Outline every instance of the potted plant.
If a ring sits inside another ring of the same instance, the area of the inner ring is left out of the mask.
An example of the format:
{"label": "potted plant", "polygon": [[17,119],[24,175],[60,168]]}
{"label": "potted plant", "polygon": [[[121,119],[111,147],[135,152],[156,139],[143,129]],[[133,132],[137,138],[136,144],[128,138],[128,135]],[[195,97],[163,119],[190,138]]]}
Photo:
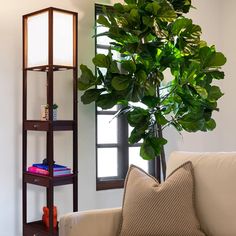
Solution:
{"label": "potted plant", "polygon": [[[223,94],[218,86],[213,85],[214,80],[220,80],[224,79],[224,73],[219,69],[226,63],[226,58],[221,52],[217,52],[214,46],[209,46],[206,41],[201,40],[201,27],[188,18],[184,14],[189,12],[191,5],[191,0],[124,0],[125,4],[117,3],[112,8],[112,12],[103,7],[104,14],[99,16],[97,22],[101,25],[107,27],[108,31],[97,36],[105,35],[113,40],[108,55],[97,54],[92,60],[97,69],[95,74],[85,65],[80,65],[81,73],[78,83],[79,90],[85,91],[81,98],[82,102],[86,104],[94,102],[103,109],[108,109],[117,104],[121,105],[118,114],[126,116],[129,124],[134,128],[129,138],[129,143],[134,144],[143,139],[143,143],[140,150],[141,157],[148,160],[164,154],[163,147],[168,141],[162,137],[162,130],[168,126],[173,126],[180,132],[184,130],[190,132],[202,131],[206,132],[212,130],[216,127],[216,123],[212,116],[213,111],[218,111],[217,101]],[[113,58],[112,50],[118,51],[122,58],[118,61]],[[171,77],[170,81],[166,82],[166,71],[170,71]],[[106,69],[105,76],[101,71],[101,67]],[[139,106],[141,102],[145,108]]]}

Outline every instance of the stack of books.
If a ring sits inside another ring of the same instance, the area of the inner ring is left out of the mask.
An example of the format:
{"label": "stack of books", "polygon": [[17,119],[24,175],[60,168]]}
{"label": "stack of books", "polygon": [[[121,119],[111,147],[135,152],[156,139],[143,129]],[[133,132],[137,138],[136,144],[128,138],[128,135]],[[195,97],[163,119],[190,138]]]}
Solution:
{"label": "stack of books", "polygon": [[[29,167],[28,168],[28,172],[38,174],[45,175],[49,175],[49,169],[48,165],[45,165],[41,163],[36,163]],[[71,169],[66,166],[55,164],[53,166],[53,176],[59,176],[70,175],[71,173]]]}

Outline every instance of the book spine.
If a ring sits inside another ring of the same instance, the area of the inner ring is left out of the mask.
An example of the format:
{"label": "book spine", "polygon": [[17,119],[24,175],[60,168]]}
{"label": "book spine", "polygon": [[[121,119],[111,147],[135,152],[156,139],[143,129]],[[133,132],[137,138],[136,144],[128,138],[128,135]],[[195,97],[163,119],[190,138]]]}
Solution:
{"label": "book spine", "polygon": [[66,168],[64,169],[54,169],[54,172],[59,172],[64,171],[67,172],[72,170],[70,168]]}
{"label": "book spine", "polygon": [[69,170],[65,171],[54,171],[54,174],[52,175],[57,176],[67,175],[71,174],[71,171]]}
{"label": "book spine", "polygon": [[[32,167],[40,168],[41,169],[48,170],[48,166],[47,165],[39,164],[33,164]],[[66,170],[69,168],[65,166],[61,166],[57,165],[53,167],[54,172],[56,169],[56,171],[59,170],[57,171],[62,170]]]}
{"label": "book spine", "polygon": [[46,170],[35,167],[31,166],[33,167],[28,167],[28,171],[32,173],[42,174],[45,175],[49,175],[49,172]]}

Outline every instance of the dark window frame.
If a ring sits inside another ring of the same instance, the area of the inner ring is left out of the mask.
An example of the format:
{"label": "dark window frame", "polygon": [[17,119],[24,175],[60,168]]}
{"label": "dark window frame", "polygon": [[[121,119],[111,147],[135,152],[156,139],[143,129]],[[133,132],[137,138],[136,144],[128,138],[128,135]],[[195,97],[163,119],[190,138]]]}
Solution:
{"label": "dark window frame", "polygon": [[[129,167],[129,147],[140,147],[142,143],[133,144],[135,145],[130,145],[128,142],[129,131],[128,124],[126,117],[124,116],[117,118],[117,130],[118,134],[117,143],[111,144],[98,144],[97,121],[98,115],[115,115],[117,111],[105,111],[107,110],[98,111],[97,106],[95,106],[96,121],[95,125],[96,131],[96,171],[96,190],[105,190],[112,189],[123,188],[124,186],[125,177]],[[111,147],[117,147],[118,171],[118,176],[110,177],[106,177],[98,178],[98,148],[109,148]],[[158,160],[149,161],[148,168],[150,174],[155,175],[160,172],[160,166]],[[103,5],[99,4],[95,4],[95,20],[98,15],[103,13],[102,8]],[[97,44],[96,36],[95,38],[95,54],[97,53],[97,49],[109,49],[110,46]],[[105,5],[108,9],[110,7]],[[96,27],[95,29],[95,36],[96,34]]]}

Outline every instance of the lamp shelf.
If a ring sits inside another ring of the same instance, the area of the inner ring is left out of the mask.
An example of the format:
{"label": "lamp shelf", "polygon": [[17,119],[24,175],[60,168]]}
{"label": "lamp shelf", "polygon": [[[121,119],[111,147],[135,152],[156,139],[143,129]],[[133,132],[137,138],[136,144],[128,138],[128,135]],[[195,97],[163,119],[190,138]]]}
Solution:
{"label": "lamp shelf", "polygon": [[62,120],[50,121],[32,120],[27,120],[23,122],[24,128],[24,130],[39,131],[47,131],[51,130],[56,131],[69,131],[74,129],[75,121],[73,120]]}
{"label": "lamp shelf", "polygon": [[53,230],[53,234],[50,234],[49,230],[45,226],[43,223],[43,221],[33,221],[35,222],[25,223],[24,226],[24,235],[29,236],[36,236],[34,235],[41,236],[58,236],[58,226],[57,228]]}
{"label": "lamp shelf", "polygon": [[[42,65],[40,66],[28,67],[24,69],[28,71],[45,72],[49,72],[49,70],[50,66],[48,65]],[[59,71],[72,70],[77,68],[72,66],[58,65],[53,65],[52,67],[53,71]]]}
{"label": "lamp shelf", "polygon": [[73,184],[74,179],[77,178],[77,174],[73,174],[61,176],[57,176],[53,177],[37,174],[32,173],[28,172],[24,172],[23,179],[24,177],[24,182],[27,183],[41,186],[48,187],[49,187],[51,183],[54,186],[58,186],[70,184]]}

